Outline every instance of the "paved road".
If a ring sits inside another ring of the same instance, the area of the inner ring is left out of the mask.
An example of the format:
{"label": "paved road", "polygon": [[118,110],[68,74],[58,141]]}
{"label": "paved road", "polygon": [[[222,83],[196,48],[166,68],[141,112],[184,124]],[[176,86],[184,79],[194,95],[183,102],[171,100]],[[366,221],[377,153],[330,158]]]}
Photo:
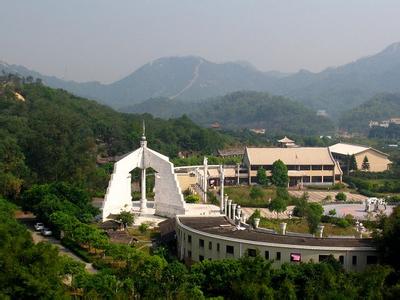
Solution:
{"label": "paved road", "polygon": [[48,242],[58,247],[59,249],[59,253],[62,255],[66,255],[72,258],[77,261],[81,262],[85,265],[85,269],[90,273],[96,273],[98,269],[95,269],[91,263],[88,263],[83,260],[61,244],[60,241],[52,237],[45,237],[43,236],[39,233],[30,229],[28,229],[31,233],[32,238],[35,244],[39,243],[40,242]]}
{"label": "paved road", "polygon": [[25,224],[31,234],[34,243],[36,244],[40,242],[48,242],[58,247],[59,249],[59,253],[62,255],[66,255],[72,258],[77,261],[81,262],[85,265],[85,269],[90,273],[94,273],[98,272],[98,270],[94,268],[92,264],[86,262],[79,257],[77,256],[67,248],[62,245],[59,240],[58,240],[53,237],[47,237],[43,236],[38,232],[34,230],[33,225],[35,222],[35,218],[30,215],[19,215],[21,216],[17,216],[17,218],[20,222]]}
{"label": "paved road", "polygon": [[[297,190],[289,190],[289,192],[292,196],[301,197],[305,191],[306,192],[307,192],[309,197],[309,201],[312,202],[322,202],[328,196],[330,196],[332,202],[336,201],[335,200],[335,198],[336,194],[340,191],[323,191],[303,190],[301,191]],[[345,193],[347,197],[347,201],[354,201],[361,202],[365,201],[368,197],[358,194],[354,194],[347,192],[343,192]]]}

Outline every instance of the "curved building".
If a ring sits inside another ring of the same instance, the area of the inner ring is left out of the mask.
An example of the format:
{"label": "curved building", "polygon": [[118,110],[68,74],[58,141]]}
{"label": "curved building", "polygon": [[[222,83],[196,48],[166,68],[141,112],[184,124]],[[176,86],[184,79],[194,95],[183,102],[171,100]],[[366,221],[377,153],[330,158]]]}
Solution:
{"label": "curved building", "polygon": [[278,234],[262,229],[254,229],[235,226],[226,216],[203,216],[199,217],[177,216],[175,225],[178,248],[178,257],[190,264],[194,262],[210,259],[239,258],[245,255],[254,256],[258,254],[273,261],[273,266],[277,266],[287,262],[295,263],[304,262],[320,262],[332,255],[349,271],[360,271],[370,264],[376,264],[378,260],[378,255],[371,239],[343,238],[319,238],[296,235]]}

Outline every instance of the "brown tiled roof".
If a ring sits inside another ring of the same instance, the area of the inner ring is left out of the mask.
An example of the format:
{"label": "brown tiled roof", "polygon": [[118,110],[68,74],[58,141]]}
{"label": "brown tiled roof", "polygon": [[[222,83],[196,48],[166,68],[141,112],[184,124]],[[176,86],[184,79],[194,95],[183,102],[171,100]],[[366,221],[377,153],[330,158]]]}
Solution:
{"label": "brown tiled roof", "polygon": [[244,230],[236,230],[235,226],[230,223],[225,217],[220,216],[216,217],[179,217],[180,222],[184,225],[196,230],[211,234],[218,235],[225,237],[240,239],[252,241],[294,245],[305,246],[337,247],[374,247],[372,239],[367,239],[331,238],[321,238],[307,237],[283,235],[248,229]]}

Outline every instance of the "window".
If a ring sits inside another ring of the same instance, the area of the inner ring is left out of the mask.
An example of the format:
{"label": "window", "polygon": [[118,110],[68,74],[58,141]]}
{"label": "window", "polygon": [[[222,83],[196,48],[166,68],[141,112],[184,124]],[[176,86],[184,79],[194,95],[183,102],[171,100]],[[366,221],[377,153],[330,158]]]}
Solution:
{"label": "window", "polygon": [[204,248],[204,240],[203,239],[199,239],[199,246],[200,248]]}
{"label": "window", "polygon": [[303,183],[309,183],[311,180],[310,176],[303,176]]}
{"label": "window", "polygon": [[220,245],[221,244],[217,243],[217,250],[219,253],[220,249]]}
{"label": "window", "polygon": [[234,247],[229,245],[227,245],[226,248],[226,253],[230,254],[234,254]]}
{"label": "window", "polygon": [[309,165],[300,165],[300,170],[310,170],[311,168],[311,166]]}
{"label": "window", "polygon": [[199,255],[199,260],[200,262],[204,260],[204,256],[203,255]]}
{"label": "window", "polygon": [[291,253],[290,256],[290,261],[293,262],[301,262],[301,254],[299,253]]}
{"label": "window", "polygon": [[357,256],[352,256],[352,265],[355,265],[353,266],[357,265]]}
{"label": "window", "polygon": [[327,255],[319,255],[319,262],[322,262],[328,259],[329,256]]}
{"label": "window", "polygon": [[257,256],[256,255],[256,249],[248,249],[247,252],[248,252],[248,256],[253,257]]}
{"label": "window", "polygon": [[298,170],[298,166],[296,165],[287,165],[287,169],[290,170]]}
{"label": "window", "polygon": [[378,257],[376,256],[367,256],[367,265],[376,264],[378,263]]}
{"label": "window", "polygon": [[192,253],[189,249],[188,254],[188,258],[191,258],[192,257]]}
{"label": "window", "polygon": [[339,263],[343,265],[344,263],[344,256],[342,255],[340,256],[339,257]]}
{"label": "window", "polygon": [[212,250],[212,243],[210,240],[208,247],[209,250]]}
{"label": "window", "polygon": [[323,170],[333,170],[334,169],[334,165],[324,165],[323,168]]}
{"label": "window", "polygon": [[312,165],[311,168],[313,170],[322,170],[322,165]]}
{"label": "window", "polygon": [[192,242],[192,238],[191,235],[188,235],[188,243],[191,243]]}
{"label": "window", "polygon": [[269,260],[269,251],[265,251],[265,259],[268,260]]}
{"label": "window", "polygon": [[276,255],[276,260],[279,261],[281,260],[281,252],[277,252]]}
{"label": "window", "polygon": [[322,176],[312,176],[312,181],[313,183],[317,183],[322,182]]}
{"label": "window", "polygon": [[333,181],[333,176],[324,176],[323,178],[323,182],[325,182],[332,183]]}
{"label": "window", "polygon": [[255,165],[252,165],[251,168],[251,170],[256,171],[258,170],[259,166]]}

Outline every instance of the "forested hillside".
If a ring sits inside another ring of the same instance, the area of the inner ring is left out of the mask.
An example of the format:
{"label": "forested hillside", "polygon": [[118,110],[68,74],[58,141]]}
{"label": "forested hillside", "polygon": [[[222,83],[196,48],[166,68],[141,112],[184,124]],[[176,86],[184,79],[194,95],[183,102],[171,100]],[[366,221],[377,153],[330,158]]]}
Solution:
{"label": "forested hillside", "polygon": [[142,119],[146,121],[146,134],[150,147],[172,157],[176,157],[179,151],[186,151],[200,153],[211,153],[231,141],[228,137],[208,129],[201,128],[185,117],[166,121],[147,115],[122,114],[98,103],[77,97],[64,91],[49,88],[37,83],[24,82],[17,77],[0,77],[0,196],[15,197],[24,183],[60,181],[93,183],[95,185],[106,177],[103,170],[96,167],[96,156],[101,155],[105,157],[119,155],[135,149],[138,145],[142,131]]}
{"label": "forested hillside", "polygon": [[371,99],[366,102],[343,114],[340,120],[340,127],[350,131],[354,131],[362,133],[368,133],[369,129],[369,121],[381,121],[386,120],[390,118],[396,118],[400,117],[400,94],[394,94],[386,93],[377,95]]}
{"label": "forested hillside", "polygon": [[244,91],[229,94],[225,96],[197,102],[186,102],[178,100],[172,100],[164,98],[151,99],[135,106],[129,108],[129,110],[138,113],[148,112],[157,116],[165,118],[179,116],[183,114],[188,114],[189,118],[193,120],[197,123],[207,127],[214,122],[218,122],[223,129],[256,128],[265,128],[267,133],[280,134],[297,134],[304,135],[327,134],[334,131],[334,124],[326,117],[317,116],[315,112],[305,107],[299,103],[280,96],[272,96],[266,93]]}

